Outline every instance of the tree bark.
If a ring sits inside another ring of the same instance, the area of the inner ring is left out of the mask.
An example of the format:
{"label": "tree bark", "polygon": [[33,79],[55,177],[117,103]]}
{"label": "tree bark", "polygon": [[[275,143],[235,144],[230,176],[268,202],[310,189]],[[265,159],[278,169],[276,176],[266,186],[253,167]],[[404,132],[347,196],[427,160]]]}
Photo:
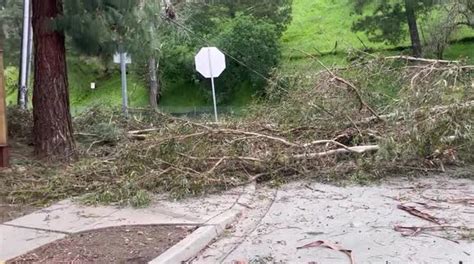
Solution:
{"label": "tree bark", "polygon": [[34,139],[34,147],[35,153],[38,157],[50,160],[68,160],[73,156],[75,145],[74,145],[72,124],[70,112],[65,47],[65,38],[63,33],[54,29],[53,20],[63,13],[63,6],[62,0],[33,0],[33,18],[34,44],[34,52],[36,55],[34,61],[35,67],[34,72],[33,111],[34,127],[33,125]]}
{"label": "tree bark", "polygon": [[412,44],[413,56],[416,57],[421,57],[422,55],[422,47],[418,28],[417,24],[417,20],[415,10],[415,6],[414,0],[405,0],[405,6],[410,35],[411,40]]}
{"label": "tree bark", "polygon": [[160,94],[160,84],[157,75],[157,63],[155,57],[151,56],[149,59],[148,63],[149,77],[149,98],[150,106],[152,109],[156,109],[158,107],[158,103]]}

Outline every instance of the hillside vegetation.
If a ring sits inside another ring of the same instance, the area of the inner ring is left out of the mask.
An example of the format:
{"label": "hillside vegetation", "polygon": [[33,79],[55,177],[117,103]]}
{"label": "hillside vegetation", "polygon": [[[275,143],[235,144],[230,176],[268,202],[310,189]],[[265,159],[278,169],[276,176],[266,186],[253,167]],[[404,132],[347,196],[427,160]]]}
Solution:
{"label": "hillside vegetation", "polygon": [[[314,60],[315,56],[326,65],[331,66],[348,64],[347,55],[350,50],[370,48],[376,53],[387,55],[399,54],[404,48],[408,49],[409,42],[408,35],[399,47],[383,43],[371,43],[365,34],[352,32],[351,27],[354,20],[359,17],[352,12],[352,0],[293,0],[293,18],[286,31],[281,38],[282,58],[280,68],[285,74],[317,69],[321,66]],[[117,66],[108,73],[103,75],[103,66],[97,61],[91,58],[83,59],[70,55],[68,63],[72,111],[76,113],[95,105],[104,105],[117,107],[121,104],[120,73]],[[163,111],[175,113],[185,113],[206,109],[212,105],[207,95],[190,83],[180,81],[164,83],[160,106]],[[474,64],[474,33],[472,29],[465,28],[459,31],[452,40],[462,40],[453,44],[445,51],[445,59],[464,59],[470,64]],[[147,107],[148,103],[148,88],[144,78],[135,74],[131,71],[128,77],[130,107],[135,108]],[[242,82],[239,86],[234,95],[222,103],[222,109],[227,108],[233,111],[247,105],[252,99],[253,94],[251,86]],[[6,101],[13,104],[16,100],[16,94],[11,92]],[[90,82],[96,82],[96,90],[90,90]],[[426,20],[420,19],[419,27],[424,28]],[[10,69],[9,74],[16,75],[17,71]],[[11,80],[16,76],[9,76]]]}
{"label": "hillside vegetation", "polygon": [[[365,34],[352,32],[351,29],[354,20],[361,17],[353,14],[352,6],[354,1],[350,0],[323,0],[319,1],[307,0],[294,0],[293,5],[293,20],[282,39],[283,52],[287,57],[298,53],[298,50],[307,52],[316,55],[318,51],[324,53],[333,51],[337,42],[337,50],[342,51],[352,48],[362,49],[366,46],[375,49],[385,49],[394,48],[394,46],[387,44],[370,42]],[[453,39],[462,39],[468,37],[474,37],[474,31],[464,27]],[[419,27],[424,28],[428,25],[425,20],[421,19],[419,23]],[[407,35],[405,40],[400,46],[408,46],[410,43]]]}

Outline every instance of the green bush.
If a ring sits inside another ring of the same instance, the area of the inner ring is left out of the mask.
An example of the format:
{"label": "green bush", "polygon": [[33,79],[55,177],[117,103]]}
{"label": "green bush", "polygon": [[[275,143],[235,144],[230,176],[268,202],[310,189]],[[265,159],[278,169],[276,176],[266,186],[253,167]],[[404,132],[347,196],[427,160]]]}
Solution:
{"label": "green bush", "polygon": [[5,77],[5,86],[7,97],[8,98],[9,98],[13,97],[17,90],[18,85],[18,81],[19,71],[17,67],[14,67],[10,66],[6,68],[4,73]]}
{"label": "green bush", "polygon": [[262,92],[268,78],[273,68],[277,67],[280,57],[279,36],[277,27],[265,20],[257,19],[252,16],[244,15],[238,15],[222,25],[222,33],[217,36],[214,42],[221,49],[227,53],[227,69],[217,81],[218,88],[219,92],[228,96],[235,92],[233,88],[238,87],[239,82],[248,81],[252,86],[256,92]]}

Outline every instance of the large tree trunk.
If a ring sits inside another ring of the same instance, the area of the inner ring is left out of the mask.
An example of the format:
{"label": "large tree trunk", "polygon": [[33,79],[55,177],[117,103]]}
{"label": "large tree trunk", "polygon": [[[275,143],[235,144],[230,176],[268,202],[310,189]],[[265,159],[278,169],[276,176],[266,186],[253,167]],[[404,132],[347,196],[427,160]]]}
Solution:
{"label": "large tree trunk", "polygon": [[405,6],[410,35],[411,41],[412,42],[413,56],[417,57],[421,57],[422,55],[422,47],[419,33],[417,24],[417,20],[415,10],[415,6],[414,0],[405,0]]}
{"label": "large tree trunk", "polygon": [[74,152],[73,130],[72,125],[69,104],[68,86],[64,34],[54,29],[53,20],[62,14],[63,10],[62,4],[62,0],[33,0],[33,16],[34,46],[35,59],[33,100],[34,134],[34,141],[35,153],[37,156],[51,160],[67,160],[71,158]]}
{"label": "large tree trunk", "polygon": [[156,109],[158,107],[158,103],[160,94],[160,85],[159,81],[157,77],[157,65],[155,57],[151,56],[149,59],[148,63],[149,77],[149,96],[150,106],[152,109]]}

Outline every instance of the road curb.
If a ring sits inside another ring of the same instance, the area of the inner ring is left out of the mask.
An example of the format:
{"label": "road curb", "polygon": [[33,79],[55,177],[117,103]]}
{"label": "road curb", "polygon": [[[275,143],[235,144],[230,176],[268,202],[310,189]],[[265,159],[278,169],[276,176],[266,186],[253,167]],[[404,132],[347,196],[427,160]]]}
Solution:
{"label": "road curb", "polygon": [[179,264],[185,262],[194,257],[210,243],[219,236],[233,223],[239,218],[248,205],[252,200],[254,196],[256,188],[255,183],[245,186],[244,192],[230,209],[223,213],[211,219],[191,234],[156,258],[149,262],[151,264]]}

